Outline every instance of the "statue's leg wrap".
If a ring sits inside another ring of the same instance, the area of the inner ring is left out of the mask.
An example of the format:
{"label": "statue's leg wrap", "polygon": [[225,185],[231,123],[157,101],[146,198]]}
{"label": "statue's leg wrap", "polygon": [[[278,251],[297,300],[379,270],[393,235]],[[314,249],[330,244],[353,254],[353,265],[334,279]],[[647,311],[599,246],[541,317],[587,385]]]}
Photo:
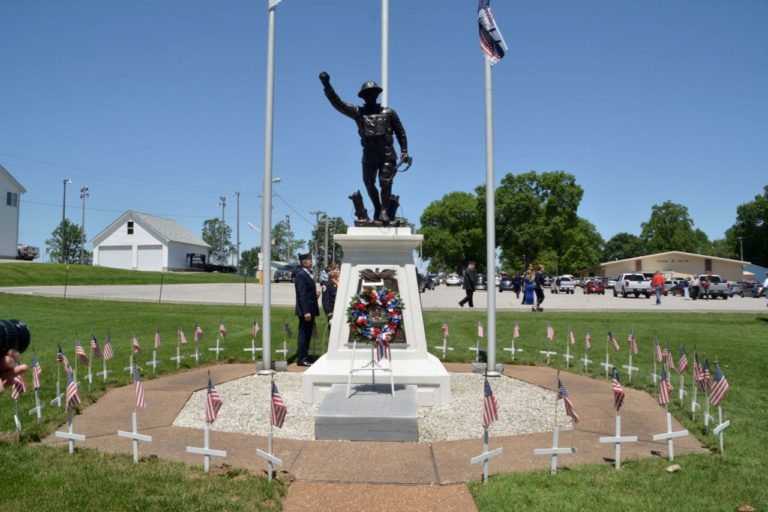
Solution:
{"label": "statue's leg wrap", "polygon": [[381,201],[379,197],[379,192],[375,185],[376,175],[378,174],[379,164],[363,163],[363,181],[374,208],[374,219],[377,219],[381,211],[382,207]]}
{"label": "statue's leg wrap", "polygon": [[389,210],[392,193],[392,188],[393,182],[396,172],[396,161],[393,157],[392,159],[387,159],[382,166],[379,176],[379,183],[381,190],[381,206],[383,212],[388,212]]}

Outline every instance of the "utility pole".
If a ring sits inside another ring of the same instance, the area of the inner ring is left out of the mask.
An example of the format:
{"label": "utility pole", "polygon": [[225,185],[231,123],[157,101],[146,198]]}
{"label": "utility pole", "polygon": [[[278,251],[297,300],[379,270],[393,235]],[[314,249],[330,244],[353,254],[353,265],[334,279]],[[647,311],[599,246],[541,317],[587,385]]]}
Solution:
{"label": "utility pole", "polygon": [[66,264],[67,260],[68,252],[66,249],[65,234],[66,197],[67,189],[67,185],[73,183],[68,179],[63,179],[63,206],[62,211],[61,234],[61,246],[60,250],[61,254],[61,262]]}
{"label": "utility pole", "polygon": [[226,256],[225,241],[225,218],[226,196],[219,196],[219,205],[222,209],[221,218],[221,256],[220,263],[225,263],[226,261],[225,254]]}
{"label": "utility pole", "polygon": [[236,258],[236,268],[239,273],[240,249],[240,192],[234,192],[233,195],[236,196],[236,213],[237,217],[236,228],[236,247],[237,251]]}
{"label": "utility pole", "polygon": [[329,219],[326,213],[324,217],[325,225],[325,233],[324,256],[324,267],[327,268],[328,264],[328,253],[329,231]]}
{"label": "utility pole", "polygon": [[80,259],[79,261],[81,265],[84,263],[83,255],[84,256],[85,230],[84,231],[85,208],[85,199],[89,197],[89,190],[88,186],[85,186],[80,189],[80,197],[82,201],[81,227],[81,236]]}

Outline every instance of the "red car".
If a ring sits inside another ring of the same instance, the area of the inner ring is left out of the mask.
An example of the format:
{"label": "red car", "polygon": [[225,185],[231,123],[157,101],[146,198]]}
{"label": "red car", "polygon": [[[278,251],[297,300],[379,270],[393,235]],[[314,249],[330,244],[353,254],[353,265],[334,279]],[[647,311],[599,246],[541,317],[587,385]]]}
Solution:
{"label": "red car", "polygon": [[584,290],[584,294],[600,294],[605,295],[605,285],[603,281],[591,280],[586,283]]}

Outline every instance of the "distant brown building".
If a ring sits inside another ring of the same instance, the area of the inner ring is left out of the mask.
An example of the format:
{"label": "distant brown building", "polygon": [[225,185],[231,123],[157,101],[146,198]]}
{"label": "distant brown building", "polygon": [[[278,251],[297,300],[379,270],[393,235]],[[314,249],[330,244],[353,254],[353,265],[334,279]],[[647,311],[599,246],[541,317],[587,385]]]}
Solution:
{"label": "distant brown building", "polygon": [[614,277],[627,272],[654,272],[658,270],[667,278],[684,277],[701,274],[716,274],[729,281],[738,281],[744,279],[744,268],[749,262],[731,259],[677,251],[666,252],[601,263],[584,271],[583,275],[594,275],[610,277]]}

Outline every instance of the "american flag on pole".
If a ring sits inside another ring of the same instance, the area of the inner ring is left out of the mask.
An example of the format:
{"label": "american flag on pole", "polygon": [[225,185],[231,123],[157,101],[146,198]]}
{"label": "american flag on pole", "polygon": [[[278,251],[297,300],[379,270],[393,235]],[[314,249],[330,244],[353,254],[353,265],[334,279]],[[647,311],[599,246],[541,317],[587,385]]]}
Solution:
{"label": "american flag on pole", "polygon": [[568,397],[568,394],[564,385],[562,381],[558,378],[558,397],[563,399],[565,407],[566,413],[569,417],[571,417],[574,423],[578,423],[580,419],[574,408],[572,403]]}
{"label": "american flag on pole", "polygon": [[93,334],[91,335],[90,344],[92,352],[92,357],[95,359],[100,359],[102,356],[96,337]]}
{"label": "american flag on pole", "polygon": [[274,381],[272,381],[271,402],[271,424],[278,428],[282,428],[287,412],[287,408],[283,400]]}
{"label": "american flag on pole", "polygon": [[290,339],[292,336],[292,332],[290,327],[287,322],[285,324],[284,322],[283,328],[287,339]]}
{"label": "american flag on pole", "polygon": [[619,376],[616,368],[613,368],[612,388],[614,396],[614,409],[618,412],[622,406],[625,396],[625,392],[619,380]]}
{"label": "american flag on pole", "polygon": [[630,346],[630,348],[633,354],[637,354],[638,352],[638,348],[636,340],[636,338],[633,331],[632,330],[628,336],[627,340]]}
{"label": "american flag on pole", "polygon": [[549,341],[551,341],[555,338],[555,333],[553,328],[550,323],[548,323],[546,329],[546,335]]}
{"label": "american flag on pole", "polygon": [[138,354],[141,353],[141,347],[138,340],[136,335],[133,331],[131,340],[132,348],[134,354]]}
{"label": "american flag on pole", "polygon": [[187,340],[183,330],[180,324],[178,324],[178,331],[177,329],[179,344],[181,345],[185,345],[187,344]]}
{"label": "american flag on pole", "polygon": [[515,322],[513,330],[513,338],[516,339],[520,337],[520,330],[518,322]]}
{"label": "american flag on pole", "polygon": [[449,335],[449,328],[447,323],[443,323],[441,328],[442,332],[444,338],[447,338]]}
{"label": "american flag on pole", "polygon": [[665,347],[662,353],[664,360],[666,368],[671,370],[675,367],[674,360],[672,353],[669,347],[669,343],[667,342]]}
{"label": "american flag on pole", "polygon": [[160,334],[159,327],[155,327],[154,340],[154,347],[155,349],[160,348],[161,344],[161,338]]}
{"label": "american flag on pole", "polygon": [[700,384],[703,377],[703,370],[700,363],[697,351],[694,349],[694,358],[693,373],[693,377],[696,382]]}
{"label": "american flag on pole", "polygon": [[477,326],[477,337],[484,337],[484,329],[482,324],[479,320]]}
{"label": "american flag on pole", "polygon": [[724,375],[718,362],[715,362],[715,371],[714,382],[710,396],[710,403],[714,405],[719,405],[722,401],[729,388],[728,382]]}
{"label": "american flag on pole", "polygon": [[712,385],[711,380],[711,376],[707,357],[705,358],[702,373],[702,378],[699,384],[702,390],[706,391],[711,389]]}
{"label": "american flag on pole", "polygon": [[620,351],[620,346],[612,331],[608,331],[607,334],[607,340],[612,343],[616,351]]}
{"label": "american flag on pole", "polygon": [[221,338],[225,338],[227,335],[227,330],[224,323],[223,318],[221,321],[220,319],[219,330],[219,334]]}
{"label": "american flag on pole", "polygon": [[37,390],[41,387],[40,378],[42,371],[39,360],[37,356],[36,351],[33,352],[32,367],[32,373],[33,389]]}
{"label": "american flag on pole", "polygon": [[135,405],[142,408],[146,407],[144,391],[140,373],[138,365],[134,364],[134,368],[133,375],[135,387]]}
{"label": "american flag on pole", "polygon": [[591,335],[588,330],[585,334],[585,350],[589,350],[591,347]]}
{"label": "american flag on pole", "polygon": [[665,368],[662,369],[660,388],[659,391],[659,404],[664,405],[668,404],[670,397],[671,386],[670,386],[667,373]]}
{"label": "american flag on pole", "polygon": [[254,338],[257,337],[260,327],[258,323],[254,320],[252,324],[252,335]]}
{"label": "american flag on pole", "polygon": [[492,65],[498,62],[504,57],[507,46],[500,31],[497,26],[490,8],[490,0],[480,0],[478,8],[478,14],[479,32],[481,48],[488,62]]}
{"label": "american flag on pole", "polygon": [[677,371],[681,374],[685,372],[688,366],[688,362],[686,352],[683,344],[680,349],[679,354],[678,366]]}
{"label": "american flag on pole", "polygon": [[206,409],[205,414],[206,422],[211,423],[215,420],[222,404],[222,402],[218,393],[215,388],[209,375],[206,400]]}
{"label": "american flag on pole", "polygon": [[56,359],[57,362],[61,362],[66,370],[66,369],[70,368],[69,362],[61,347],[60,343],[59,342],[57,350]]}
{"label": "american flag on pole", "polygon": [[105,343],[103,349],[103,356],[104,360],[111,360],[114,355],[113,349],[112,348],[111,339],[109,334],[107,334],[105,341]]}
{"label": "american flag on pole", "polygon": [[498,407],[497,402],[487,378],[484,380],[484,392],[483,409],[482,420],[483,428],[487,429],[493,422],[498,420]]}
{"label": "american flag on pole", "polygon": [[83,364],[86,365],[88,364],[89,360],[88,356],[84,349],[80,343],[79,339],[77,339],[76,342],[75,349],[75,353]]}
{"label": "american flag on pole", "polygon": [[659,362],[663,361],[663,353],[660,346],[659,341],[657,337],[654,337],[655,347],[654,347],[656,359]]}
{"label": "american flag on pole", "polygon": [[202,338],[203,334],[203,331],[199,323],[196,323],[195,329],[194,332],[194,341],[196,342],[200,342]]}
{"label": "american flag on pole", "polygon": [[22,372],[14,377],[13,385],[11,393],[11,397],[15,400],[18,400],[22,394],[27,392],[27,384],[26,384],[24,372]]}
{"label": "american flag on pole", "polygon": [[71,368],[67,368],[67,375],[66,398],[66,404],[67,408],[76,406],[80,404],[81,400],[78,389],[77,382],[74,380],[73,371]]}
{"label": "american flag on pole", "polygon": [[568,339],[570,344],[572,345],[576,343],[575,335],[572,329],[569,326],[568,333]]}

